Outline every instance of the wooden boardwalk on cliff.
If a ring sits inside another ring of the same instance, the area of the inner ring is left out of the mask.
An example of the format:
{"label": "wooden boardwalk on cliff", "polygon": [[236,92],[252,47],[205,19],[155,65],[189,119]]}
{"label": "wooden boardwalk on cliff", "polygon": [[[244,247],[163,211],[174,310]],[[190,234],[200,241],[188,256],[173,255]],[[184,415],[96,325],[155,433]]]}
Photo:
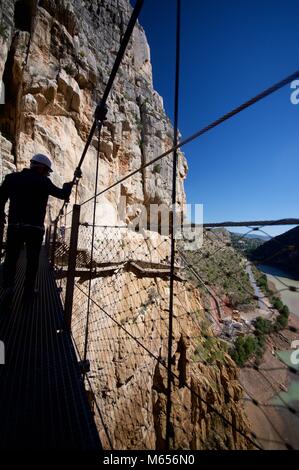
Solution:
{"label": "wooden boardwalk on cliff", "polygon": [[[32,305],[23,306],[21,300],[24,271],[24,259],[19,261],[16,290],[11,312],[1,306],[0,321],[0,339],[5,345],[5,365],[0,365],[0,449],[23,449],[46,450],[53,449],[94,450],[102,448],[84,389],[83,383],[70,335],[64,325],[63,310],[56,284],[45,254],[42,252],[37,282],[39,293]],[[0,291],[0,303],[4,292]]]}

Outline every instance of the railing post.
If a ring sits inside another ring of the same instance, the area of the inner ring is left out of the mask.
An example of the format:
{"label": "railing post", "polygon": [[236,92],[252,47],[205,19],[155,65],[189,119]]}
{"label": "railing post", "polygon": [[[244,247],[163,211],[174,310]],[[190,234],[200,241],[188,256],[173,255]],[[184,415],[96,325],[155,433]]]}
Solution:
{"label": "railing post", "polygon": [[48,240],[48,258],[49,258],[51,251],[50,252],[51,248],[51,243],[53,224],[51,224],[49,225]]}
{"label": "railing post", "polygon": [[67,279],[66,285],[65,304],[65,317],[66,323],[69,329],[71,329],[73,299],[75,279],[75,275],[77,255],[78,236],[79,230],[80,216],[80,212],[81,206],[76,204],[73,206],[72,223],[70,241],[68,262]]}
{"label": "railing post", "polygon": [[0,261],[1,263],[2,253],[3,246],[4,232],[4,221],[0,220]]}
{"label": "railing post", "polygon": [[56,249],[57,231],[57,227],[58,225],[57,220],[55,220],[53,228],[54,228],[53,233],[52,239],[51,256],[51,260],[50,260],[52,268],[54,269],[55,263],[55,253]]}
{"label": "railing post", "polygon": [[47,256],[49,256],[50,245],[51,229],[51,225],[49,225],[46,230],[45,237],[45,245]]}

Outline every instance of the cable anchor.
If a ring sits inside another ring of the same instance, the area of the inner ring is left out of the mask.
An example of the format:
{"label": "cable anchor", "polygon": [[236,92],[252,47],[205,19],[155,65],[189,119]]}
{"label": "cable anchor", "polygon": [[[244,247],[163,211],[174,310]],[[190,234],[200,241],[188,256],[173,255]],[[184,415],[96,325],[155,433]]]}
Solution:
{"label": "cable anchor", "polygon": [[97,104],[97,105],[94,116],[98,124],[101,122],[102,124],[106,117],[106,116],[108,112],[108,108],[106,104],[101,101]]}

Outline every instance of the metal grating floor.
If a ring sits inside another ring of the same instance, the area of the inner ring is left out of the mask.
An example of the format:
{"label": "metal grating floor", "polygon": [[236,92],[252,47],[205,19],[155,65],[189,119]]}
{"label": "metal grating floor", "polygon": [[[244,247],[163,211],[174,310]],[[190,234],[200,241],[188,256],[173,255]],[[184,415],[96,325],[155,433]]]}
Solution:
{"label": "metal grating floor", "polygon": [[11,311],[3,307],[3,291],[0,291],[0,339],[5,345],[5,365],[0,365],[0,449],[21,449],[48,450],[52,449],[71,450],[101,450],[101,445],[86,396],[71,338],[64,326],[62,305],[53,275],[49,267],[45,252],[42,251],[37,283],[39,293],[31,306],[23,306],[21,299],[25,260],[21,257],[18,267],[16,290]]}

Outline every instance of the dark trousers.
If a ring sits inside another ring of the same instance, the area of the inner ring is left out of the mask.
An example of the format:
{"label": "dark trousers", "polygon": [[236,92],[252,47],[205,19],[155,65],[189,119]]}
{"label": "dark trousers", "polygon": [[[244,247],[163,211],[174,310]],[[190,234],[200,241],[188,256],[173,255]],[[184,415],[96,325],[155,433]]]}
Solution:
{"label": "dark trousers", "polygon": [[25,243],[26,249],[26,254],[27,262],[24,287],[27,289],[34,289],[39,262],[39,256],[43,238],[43,231],[37,228],[31,227],[8,226],[6,248],[6,254],[3,269],[3,288],[9,288],[14,286],[17,262],[22,248]]}

